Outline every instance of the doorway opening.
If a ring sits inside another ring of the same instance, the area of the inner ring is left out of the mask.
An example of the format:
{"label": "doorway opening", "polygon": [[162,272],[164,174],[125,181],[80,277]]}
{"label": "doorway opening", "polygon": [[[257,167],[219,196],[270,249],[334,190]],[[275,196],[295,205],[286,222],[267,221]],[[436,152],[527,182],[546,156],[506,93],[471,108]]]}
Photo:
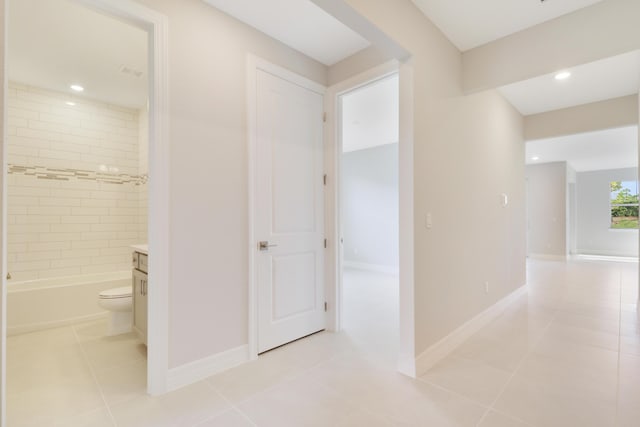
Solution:
{"label": "doorway opening", "polygon": [[528,253],[531,258],[563,260],[570,258],[607,257],[613,260],[638,260],[638,126],[627,126],[526,142],[526,151],[528,240]]}
{"label": "doorway opening", "polygon": [[[2,334],[17,335],[17,353],[9,346],[9,363],[2,373],[3,383],[12,373],[13,363],[25,362],[24,355],[33,352],[36,370],[23,369],[32,381],[51,379],[52,370],[39,360],[47,354],[36,338],[59,328],[65,329],[50,341],[58,350],[66,344],[74,355],[65,354],[60,366],[71,368],[78,360],[92,366],[77,375],[90,373],[94,382],[101,378],[96,371],[109,368],[101,362],[118,364],[110,350],[118,346],[118,338],[101,352],[95,339],[104,338],[104,328],[85,329],[86,337],[77,331],[77,322],[106,320],[105,310],[95,311],[101,290],[120,284],[132,287],[132,245],[146,242],[147,228],[154,241],[149,243],[155,259],[148,271],[155,285],[149,296],[148,364],[144,355],[144,346],[135,344],[136,361],[144,361],[136,380],[141,394],[166,392],[166,291],[168,284],[164,266],[168,258],[167,215],[161,207],[168,206],[167,178],[156,170],[166,171],[166,46],[166,17],[127,0],[116,5],[102,0],[61,1],[50,2],[16,1],[6,5],[9,33],[5,74],[10,85],[4,101],[10,111],[5,120],[5,188],[10,196],[3,201],[3,217],[11,237],[4,233],[3,246],[10,269],[4,271],[3,299],[8,302],[8,323],[2,323]],[[108,401],[89,384],[70,374],[58,388],[68,396],[82,395],[86,404]],[[8,402],[10,419],[20,415],[10,395],[12,385],[24,386],[26,382],[10,382],[2,403],[3,425]],[[60,421],[60,405],[48,406],[53,412],[32,414]],[[102,374],[104,380],[131,379],[124,371],[116,370],[119,375]],[[24,297],[37,299],[15,307],[12,301]],[[158,177],[147,192],[147,175]],[[73,403],[67,407],[71,412],[83,409]],[[28,408],[45,406],[34,402],[26,402]],[[85,387],[74,395],[73,384]],[[30,375],[41,369],[47,375]],[[147,225],[147,202],[155,209],[149,209]],[[21,339],[26,331],[32,339]],[[3,358],[8,347],[3,342]],[[49,282],[33,284],[41,279]],[[26,259],[37,255],[40,259]]]}
{"label": "doorway opening", "polygon": [[361,348],[392,363],[397,362],[399,335],[399,151],[399,73],[394,73],[339,95],[339,203],[341,255],[341,327]]}

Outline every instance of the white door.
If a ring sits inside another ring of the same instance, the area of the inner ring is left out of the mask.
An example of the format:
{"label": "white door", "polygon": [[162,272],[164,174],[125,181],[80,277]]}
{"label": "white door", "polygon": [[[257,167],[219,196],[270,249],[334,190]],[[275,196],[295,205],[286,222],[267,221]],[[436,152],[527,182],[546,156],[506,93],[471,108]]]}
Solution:
{"label": "white door", "polygon": [[262,352],[324,329],[324,277],[323,136],[323,97],[320,93],[264,71],[256,70],[256,131],[254,232],[255,236],[257,297],[258,313],[258,353]]}

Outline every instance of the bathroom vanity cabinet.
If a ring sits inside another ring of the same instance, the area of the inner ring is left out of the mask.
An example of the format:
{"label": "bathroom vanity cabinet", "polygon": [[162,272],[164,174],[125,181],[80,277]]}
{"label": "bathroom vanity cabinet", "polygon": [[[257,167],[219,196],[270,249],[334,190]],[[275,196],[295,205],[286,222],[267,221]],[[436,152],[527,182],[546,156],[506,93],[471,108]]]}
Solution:
{"label": "bathroom vanity cabinet", "polygon": [[133,251],[133,267],[132,271],[133,289],[133,329],[146,346],[147,342],[147,303],[148,281],[148,254],[141,252]]}

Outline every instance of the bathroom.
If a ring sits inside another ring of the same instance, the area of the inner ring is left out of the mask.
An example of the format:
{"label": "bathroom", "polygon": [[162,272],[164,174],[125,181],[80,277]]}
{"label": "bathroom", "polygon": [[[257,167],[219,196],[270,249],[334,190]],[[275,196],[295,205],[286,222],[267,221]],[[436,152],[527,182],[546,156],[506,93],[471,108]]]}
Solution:
{"label": "bathroom", "polygon": [[[115,334],[131,330],[132,246],[147,243],[148,119],[147,32],[67,0],[14,0],[10,2],[7,105],[8,140],[7,147],[7,281],[8,389],[9,413],[12,408],[12,391],[11,376],[29,367],[19,359],[27,359],[22,343],[29,341],[36,352],[36,338],[55,328],[71,331],[88,361],[98,370],[110,368],[112,364],[101,361],[99,354],[122,352],[138,364],[143,378],[146,350],[141,339],[134,333]],[[101,293],[119,301],[117,314],[101,301]],[[112,330],[115,317],[121,330]],[[17,343],[12,354],[12,340]]]}

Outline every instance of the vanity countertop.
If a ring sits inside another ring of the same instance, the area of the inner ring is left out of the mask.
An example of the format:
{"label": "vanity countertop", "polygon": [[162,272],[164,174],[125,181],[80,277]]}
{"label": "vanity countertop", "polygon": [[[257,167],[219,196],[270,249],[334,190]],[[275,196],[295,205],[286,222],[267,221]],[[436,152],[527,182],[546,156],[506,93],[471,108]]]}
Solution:
{"label": "vanity countertop", "polygon": [[148,255],[148,244],[138,244],[134,245],[131,245],[131,247],[134,251]]}

